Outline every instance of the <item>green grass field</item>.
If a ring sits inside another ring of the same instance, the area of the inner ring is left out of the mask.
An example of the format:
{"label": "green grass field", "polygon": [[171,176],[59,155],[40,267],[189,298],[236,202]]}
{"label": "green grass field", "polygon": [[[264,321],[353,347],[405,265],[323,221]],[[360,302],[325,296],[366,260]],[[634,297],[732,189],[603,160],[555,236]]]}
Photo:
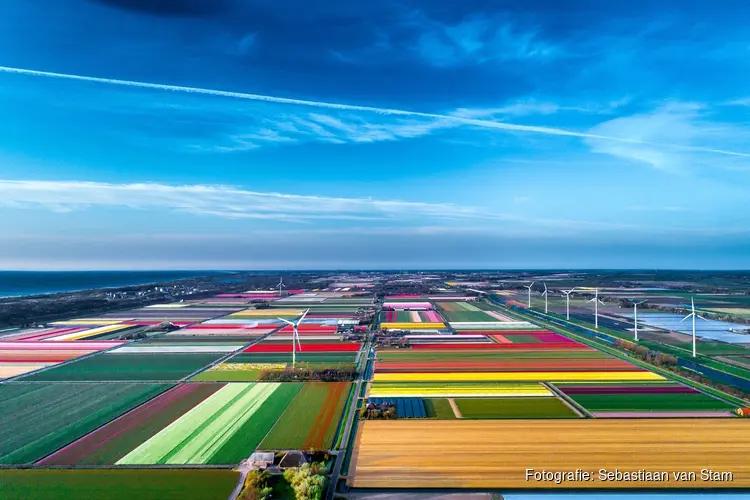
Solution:
{"label": "green grass field", "polygon": [[500,419],[504,418],[527,419],[550,418],[579,418],[576,414],[561,401],[553,397],[505,397],[501,398],[463,398],[454,400],[464,419]]}
{"label": "green grass field", "polygon": [[427,416],[429,418],[434,418],[443,420],[454,419],[456,418],[454,413],[447,399],[441,398],[427,398],[423,399]]}
{"label": "green grass field", "polygon": [[40,373],[26,377],[22,380],[39,381],[177,381],[220,358],[223,354],[219,353],[201,354],[192,353],[188,354],[181,353],[159,354],[114,354],[104,353],[50,369]]}
{"label": "green grass field", "polygon": [[730,361],[734,363],[740,364],[750,370],[750,356],[724,356],[720,359],[725,360],[729,363]]}
{"label": "green grass field", "polygon": [[226,500],[240,477],[238,472],[226,470],[0,470],[0,497],[4,500],[60,500],[64,499],[87,500],[185,500],[190,499],[213,500]]}
{"label": "green grass field", "polygon": [[713,368],[750,380],[750,369],[743,368],[716,360],[702,360],[701,363],[707,366]]}
{"label": "green grass field", "polygon": [[165,384],[137,384],[119,383],[115,384],[76,383],[72,384],[0,384],[0,464],[26,464],[37,460],[93,430],[130,409],[150,399],[172,386]]}

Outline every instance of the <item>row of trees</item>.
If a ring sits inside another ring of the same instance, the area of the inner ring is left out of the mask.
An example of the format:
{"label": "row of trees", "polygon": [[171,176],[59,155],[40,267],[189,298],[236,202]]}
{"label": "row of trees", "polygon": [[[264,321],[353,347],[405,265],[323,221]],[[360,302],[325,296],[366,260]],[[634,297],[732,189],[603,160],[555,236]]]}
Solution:
{"label": "row of trees", "polygon": [[307,366],[293,368],[288,366],[283,369],[265,369],[258,375],[258,381],[269,382],[311,381],[334,382],[343,382],[352,381],[356,379],[358,375],[354,364],[331,368],[319,368]]}
{"label": "row of trees", "polygon": [[274,476],[265,471],[251,470],[246,477],[243,489],[237,500],[269,500],[273,498],[290,498],[290,492],[295,500],[322,500],[327,484],[328,465],[323,461],[311,464],[307,463],[299,467],[291,468],[284,471],[283,476]]}
{"label": "row of trees", "polygon": [[397,418],[397,410],[395,405],[389,403],[377,404],[371,402],[360,409],[360,419],[393,419]]}
{"label": "row of trees", "polygon": [[677,358],[672,355],[663,353],[629,341],[621,339],[618,339],[615,343],[616,346],[633,354],[638,358],[655,366],[667,368],[677,366]]}

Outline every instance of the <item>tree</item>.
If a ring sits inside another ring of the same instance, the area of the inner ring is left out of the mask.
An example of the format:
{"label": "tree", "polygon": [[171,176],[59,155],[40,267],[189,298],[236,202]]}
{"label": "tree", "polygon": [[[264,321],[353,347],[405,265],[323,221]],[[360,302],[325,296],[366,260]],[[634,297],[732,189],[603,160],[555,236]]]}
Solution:
{"label": "tree", "polygon": [[327,478],[319,472],[325,471],[325,466],[320,464],[305,464],[300,467],[287,469],[284,473],[284,477],[293,488],[297,500],[320,500],[324,495]]}
{"label": "tree", "polygon": [[266,500],[271,499],[272,489],[268,484],[268,474],[264,471],[251,470],[246,477],[243,490],[237,499],[242,500]]}

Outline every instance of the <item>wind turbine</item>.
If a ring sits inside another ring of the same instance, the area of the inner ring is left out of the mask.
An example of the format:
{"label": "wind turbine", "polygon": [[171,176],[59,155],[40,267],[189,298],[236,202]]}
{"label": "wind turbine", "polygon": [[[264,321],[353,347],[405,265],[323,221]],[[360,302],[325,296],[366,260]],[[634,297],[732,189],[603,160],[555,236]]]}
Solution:
{"label": "wind turbine", "polygon": [[697,317],[702,319],[708,321],[705,317],[699,315],[695,312],[694,299],[695,298],[691,297],[691,313],[685,316],[681,321],[681,322],[687,319],[692,317],[692,346],[693,350],[692,355],[694,358],[697,355],[696,350],[696,337],[695,318]]}
{"label": "wind turbine", "polygon": [[[302,351],[298,331],[298,326],[304,318],[309,311],[308,309],[294,322],[292,322],[282,318],[277,318],[280,320],[292,326],[293,327],[292,346],[292,358],[293,368],[295,367],[296,361],[296,348],[298,344],[300,352]],[[294,343],[296,339],[296,344]]]}
{"label": "wind turbine", "polygon": [[638,325],[637,320],[638,322],[637,313],[637,306],[647,302],[647,300],[643,300],[639,302],[633,302],[634,312],[634,326],[635,324],[634,332],[635,336],[634,339],[637,343],[638,339]]}
{"label": "wind turbine", "polygon": [[524,285],[528,290],[528,308],[531,309],[531,290],[534,283],[534,281],[532,281],[530,285]]}
{"label": "wind turbine", "polygon": [[570,321],[569,310],[569,305],[570,295],[575,289],[575,287],[570,290],[565,291],[564,289],[561,293],[565,294],[566,298],[566,320]]}
{"label": "wind turbine", "polygon": [[543,282],[544,287],[544,291],[542,294],[542,295],[545,299],[545,314],[549,313],[548,312],[548,290],[546,284],[546,282]]}
{"label": "wind turbine", "polygon": [[281,295],[282,287],[284,288],[286,287],[283,283],[283,275],[280,279],[279,284],[278,282],[277,286],[279,290],[279,295]]}
{"label": "wind turbine", "polygon": [[604,303],[599,299],[598,298],[598,288],[595,288],[595,297],[586,302],[594,302],[595,306],[595,329],[599,330],[598,329],[598,304],[600,303],[604,305]]}

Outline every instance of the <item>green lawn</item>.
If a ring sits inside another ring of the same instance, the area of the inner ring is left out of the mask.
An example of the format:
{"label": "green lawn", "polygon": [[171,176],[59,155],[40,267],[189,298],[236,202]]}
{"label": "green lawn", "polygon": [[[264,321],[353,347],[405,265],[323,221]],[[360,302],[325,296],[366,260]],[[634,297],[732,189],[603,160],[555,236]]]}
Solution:
{"label": "green lawn", "polygon": [[547,418],[579,418],[576,414],[561,401],[553,397],[504,397],[502,398],[462,398],[454,400],[463,418],[472,419],[496,419],[509,418],[524,419]]}
{"label": "green lawn", "polygon": [[448,400],[444,398],[425,398],[423,400],[426,412],[428,418],[434,418],[444,420],[454,419],[456,418]]}
{"label": "green lawn", "polygon": [[225,500],[229,496],[239,477],[239,472],[226,470],[103,470],[0,470],[0,497],[4,500],[60,500],[64,499],[87,500],[184,500],[190,499],[213,500]]}

